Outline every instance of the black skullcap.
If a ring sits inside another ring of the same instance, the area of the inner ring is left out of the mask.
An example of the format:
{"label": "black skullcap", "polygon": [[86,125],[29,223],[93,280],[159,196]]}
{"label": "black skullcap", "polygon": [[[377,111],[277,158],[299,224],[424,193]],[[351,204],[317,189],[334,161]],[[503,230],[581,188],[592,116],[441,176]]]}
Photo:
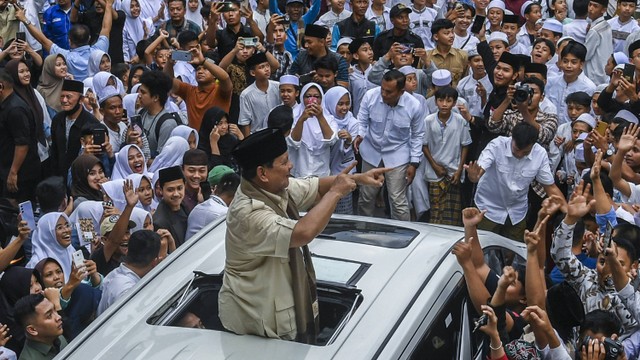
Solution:
{"label": "black skullcap", "polygon": [[516,54],[516,55],[520,61],[520,67],[523,67],[528,64],[531,63],[531,58],[529,55],[521,54]]}
{"label": "black skullcap", "polygon": [[208,166],[208,157],[206,153],[202,150],[198,149],[190,149],[184,153],[183,158],[183,165],[190,165],[201,166],[201,165]]}
{"label": "black skullcap", "polygon": [[502,22],[503,24],[508,23],[513,23],[519,25],[519,20],[517,15],[509,15],[505,14],[503,17],[503,21]]}
{"label": "black skullcap", "polygon": [[84,83],[80,81],[67,79],[64,79],[62,89],[62,91],[69,91],[76,92],[80,94],[84,94]]}
{"label": "black skullcap", "polygon": [[174,166],[172,167],[166,168],[159,170],[158,175],[158,181],[161,187],[163,187],[165,183],[181,179],[184,180],[184,176],[182,170],[179,166]]}
{"label": "black skullcap", "polygon": [[548,70],[546,65],[545,64],[535,63],[527,63],[529,64],[525,64],[525,74],[528,73],[536,73],[541,74],[546,80],[547,76],[547,72]]}
{"label": "black skullcap", "polygon": [[279,105],[270,111],[268,115],[267,122],[267,126],[270,128],[276,128],[281,130],[283,134],[287,131],[291,129],[293,122],[293,109],[286,105]]}
{"label": "black skullcap", "polygon": [[511,66],[514,70],[514,71],[518,71],[520,66],[520,59],[519,57],[515,55],[505,51],[501,55],[498,61],[498,62],[502,62]]}
{"label": "black skullcap", "polygon": [[232,155],[243,169],[250,169],[268,163],[272,161],[287,151],[287,145],[283,134],[279,129],[273,128],[268,128],[252,134],[239,143],[233,150]]}
{"label": "black skullcap", "polygon": [[629,45],[628,52],[629,57],[632,57],[635,50],[640,49],[640,40],[636,40],[636,41]]}
{"label": "black skullcap", "polygon": [[355,39],[349,44],[348,49],[349,47],[349,52],[352,54],[356,53],[363,44],[368,43],[371,45],[373,44],[373,37],[360,37]]}
{"label": "black skullcap", "polygon": [[605,7],[606,9],[608,6],[609,1],[607,0],[590,0],[597,3]]}
{"label": "black skullcap", "polygon": [[326,38],[329,32],[330,31],[326,28],[322,26],[312,24],[308,24],[305,28],[305,32],[304,35],[306,36],[319,38],[324,39]]}
{"label": "black skullcap", "polygon": [[247,67],[250,69],[255,66],[263,63],[268,62],[266,55],[266,53],[260,52],[261,53],[256,53],[249,58],[246,62]]}

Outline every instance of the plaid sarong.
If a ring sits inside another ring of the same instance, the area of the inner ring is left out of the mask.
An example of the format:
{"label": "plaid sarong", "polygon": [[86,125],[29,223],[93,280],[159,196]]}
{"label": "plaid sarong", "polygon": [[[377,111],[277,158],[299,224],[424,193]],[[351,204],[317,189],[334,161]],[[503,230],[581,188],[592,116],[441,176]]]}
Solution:
{"label": "plaid sarong", "polygon": [[460,185],[452,185],[449,178],[444,178],[440,181],[436,182],[428,182],[429,194],[431,204],[430,223],[449,225],[462,226],[461,210],[462,210],[460,191]]}

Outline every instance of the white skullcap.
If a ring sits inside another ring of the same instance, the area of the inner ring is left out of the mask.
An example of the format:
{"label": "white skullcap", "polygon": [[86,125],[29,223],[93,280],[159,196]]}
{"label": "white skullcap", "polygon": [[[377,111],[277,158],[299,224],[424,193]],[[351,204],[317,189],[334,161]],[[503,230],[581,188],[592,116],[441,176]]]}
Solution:
{"label": "white skullcap", "polygon": [[447,86],[451,84],[452,80],[451,72],[448,70],[444,69],[440,69],[435,71],[434,71],[432,75],[432,84],[435,86]]}
{"label": "white skullcap", "polygon": [[591,114],[587,113],[583,113],[574,121],[577,122],[581,122],[585,123],[591,127],[592,129],[596,127],[596,121],[594,117]]}
{"label": "white skullcap", "polygon": [[493,41],[499,40],[503,42],[508,46],[509,42],[508,37],[504,32],[496,31],[494,32],[492,32],[489,36],[487,43],[491,43]]}
{"label": "white skullcap", "polygon": [[544,29],[557,33],[562,33],[563,31],[563,24],[558,21],[559,20],[551,19],[545,19],[543,23],[542,29]]}
{"label": "white skullcap", "polygon": [[397,69],[406,76],[411,74],[415,74],[417,70],[412,66],[408,65],[407,65]]}
{"label": "white skullcap", "polygon": [[299,79],[297,76],[293,75],[284,75],[280,77],[280,85],[290,85],[299,86]]}

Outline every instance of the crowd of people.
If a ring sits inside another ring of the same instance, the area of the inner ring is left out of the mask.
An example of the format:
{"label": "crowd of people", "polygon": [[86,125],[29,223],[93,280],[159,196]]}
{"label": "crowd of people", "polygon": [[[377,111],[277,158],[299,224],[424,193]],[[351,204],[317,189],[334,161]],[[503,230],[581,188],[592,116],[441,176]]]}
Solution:
{"label": "crowd of people", "polygon": [[[269,0],[218,2],[191,0],[0,0],[0,229],[4,230],[0,255],[0,358],[50,359],[154,267],[211,222],[226,216],[231,230],[226,241],[234,257],[254,253],[242,239],[269,226],[245,231],[250,207],[259,199],[276,207],[273,251],[304,267],[309,265],[306,246],[334,212],[465,227],[465,239],[452,250],[461,264],[475,311],[489,320],[479,328],[488,336],[486,355],[492,359],[538,358],[637,359],[640,354],[640,308],[637,270],[640,246],[640,33],[635,0],[505,0],[349,0]],[[487,230],[527,244],[527,259],[512,258],[512,265],[496,273],[485,261],[476,229]],[[229,331],[300,340],[295,331],[246,330],[231,311],[220,316]],[[316,203],[306,221],[280,197],[287,190],[302,210],[327,193],[341,197]],[[223,295],[238,302],[238,297],[227,267]],[[301,235],[292,229],[298,220],[309,228]],[[267,132],[264,143],[244,139]],[[280,240],[302,250],[287,253]],[[322,179],[288,183],[287,177]],[[604,354],[619,345],[619,356]],[[557,304],[574,304],[558,311]]]}

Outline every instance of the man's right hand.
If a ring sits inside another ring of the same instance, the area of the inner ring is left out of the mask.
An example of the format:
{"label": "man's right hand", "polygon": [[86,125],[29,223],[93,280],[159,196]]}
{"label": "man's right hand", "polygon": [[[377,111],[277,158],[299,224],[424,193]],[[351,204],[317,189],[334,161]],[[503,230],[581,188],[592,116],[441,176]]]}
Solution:
{"label": "man's right hand", "polygon": [[638,135],[640,134],[640,126],[635,124],[631,124],[631,125],[625,128],[621,137],[618,144],[618,152],[625,153],[632,149],[638,139]]}
{"label": "man's right hand", "polygon": [[359,135],[358,134],[354,140],[353,141],[353,145],[354,151],[357,155],[359,152],[359,146],[363,140],[363,138]]}

